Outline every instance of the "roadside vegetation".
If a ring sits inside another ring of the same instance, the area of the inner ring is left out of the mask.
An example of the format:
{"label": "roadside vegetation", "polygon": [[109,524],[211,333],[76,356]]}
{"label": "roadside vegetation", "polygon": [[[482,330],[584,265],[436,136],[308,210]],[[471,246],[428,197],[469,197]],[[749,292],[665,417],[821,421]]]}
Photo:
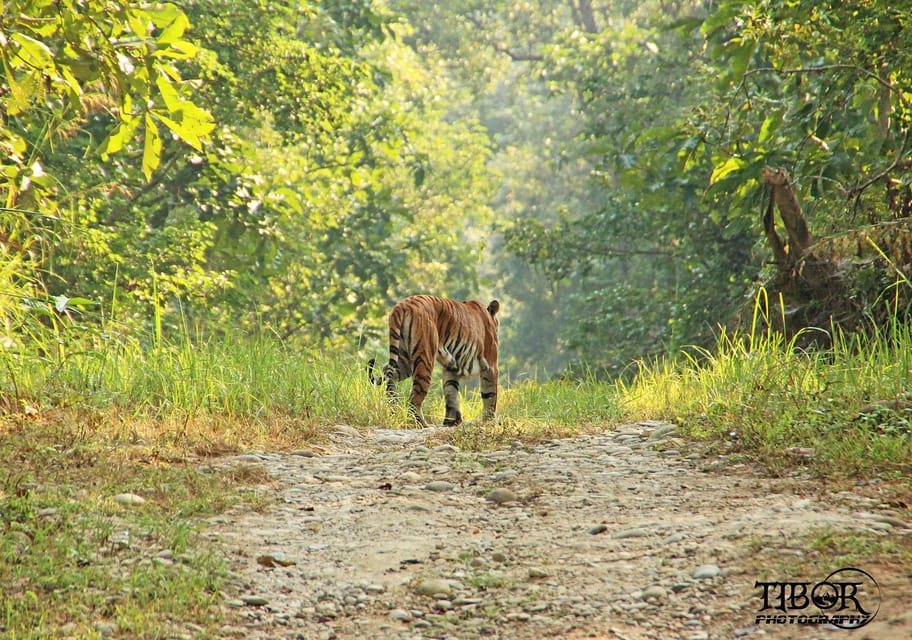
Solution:
{"label": "roadside vegetation", "polygon": [[[0,463],[7,471],[0,481],[0,582],[6,595],[0,622],[6,638],[40,638],[55,633],[77,637],[102,637],[112,629],[126,637],[155,638],[174,633],[203,638],[220,625],[217,603],[231,588],[227,558],[200,536],[203,520],[241,501],[259,506],[257,487],[269,480],[256,474],[212,469],[210,459],[257,450],[278,451],[317,447],[336,424],[365,429],[412,427],[403,401],[389,406],[383,389],[370,385],[362,355],[294,350],[274,336],[237,335],[203,339],[186,335],[172,342],[160,338],[76,349],[58,357],[5,357],[4,415],[0,420]],[[801,351],[772,333],[722,336],[714,349],[685,352],[676,359],[642,365],[628,381],[601,379],[589,372],[544,380],[530,378],[504,383],[497,422],[480,425],[481,403],[476,388],[465,391],[466,424],[445,437],[465,450],[482,449],[611,429],[630,419],[666,419],[676,423],[682,438],[702,443],[728,461],[757,463],[772,473],[808,475],[834,487],[876,482],[906,514],[912,489],[912,409],[905,399],[912,361],[912,335],[899,326],[894,334],[865,340],[841,337],[829,351]],[[819,547],[856,558],[881,555],[877,540],[852,539],[842,551],[837,540],[820,538]],[[433,421],[443,415],[442,395],[436,383],[425,409]],[[898,542],[889,557],[908,558],[908,549]],[[116,501],[124,494],[142,497],[143,504]]]}
{"label": "roadside vegetation", "polygon": [[896,323],[889,333],[876,330],[867,335],[845,335],[836,330],[826,339],[833,344],[829,349],[801,349],[795,344],[802,336],[787,340],[773,330],[758,331],[767,310],[759,295],[751,333],[730,335],[722,333],[714,349],[692,349],[674,358],[643,365],[632,382],[617,382],[621,406],[628,417],[662,417],[680,423],[682,432],[690,438],[711,441],[719,450],[734,452],[778,475],[800,469],[834,482],[879,478],[909,483],[912,478],[912,397],[909,382],[912,371],[912,332],[907,325]]}

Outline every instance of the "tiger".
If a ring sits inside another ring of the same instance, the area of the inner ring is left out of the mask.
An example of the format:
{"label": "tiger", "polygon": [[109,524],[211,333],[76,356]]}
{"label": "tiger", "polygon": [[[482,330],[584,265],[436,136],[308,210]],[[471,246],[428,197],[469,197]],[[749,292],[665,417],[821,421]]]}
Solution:
{"label": "tiger", "polygon": [[459,390],[460,381],[480,377],[484,421],[494,418],[498,395],[498,335],[499,321],[496,315],[501,307],[499,301],[493,300],[486,307],[476,299],[463,302],[427,295],[413,295],[398,302],[389,314],[389,361],[382,369],[382,376],[375,376],[376,360],[372,358],[367,365],[371,383],[380,386],[385,383],[390,401],[397,399],[396,382],[412,377],[412,386],[409,407],[412,416],[421,427],[428,427],[421,408],[428,393],[435,360],[442,366],[445,407],[444,426],[453,427],[462,423]]}

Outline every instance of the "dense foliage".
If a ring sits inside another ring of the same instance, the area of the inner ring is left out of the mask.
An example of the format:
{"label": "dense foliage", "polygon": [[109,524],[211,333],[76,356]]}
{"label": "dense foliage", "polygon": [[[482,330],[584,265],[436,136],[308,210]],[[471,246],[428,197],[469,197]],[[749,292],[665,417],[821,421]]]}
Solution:
{"label": "dense foliage", "polygon": [[[60,331],[78,321],[87,330],[160,336],[171,327],[191,324],[207,335],[231,326],[267,329],[312,345],[375,348],[391,301],[419,290],[457,297],[500,297],[504,302],[503,353],[517,373],[534,364],[553,372],[578,361],[619,373],[631,359],[710,341],[718,325],[729,321],[769,259],[760,222],[765,200],[759,173],[764,166],[783,166],[793,178],[816,237],[829,238],[908,217],[912,208],[909,154],[911,39],[909,13],[884,2],[648,0],[644,2],[575,0],[428,3],[411,0],[324,2],[195,0],[182,4],[104,0],[13,0],[0,6],[0,331],[4,352],[60,353]],[[880,271],[872,287],[896,286],[897,277]]]}
{"label": "dense foliage", "polygon": [[397,19],[368,3],[313,6],[282,2],[236,3],[202,0],[183,6],[164,4],[153,10],[102,2],[72,3],[21,2],[4,5],[4,91],[0,91],[5,151],[4,261],[11,266],[4,281],[4,312],[11,342],[32,331],[33,313],[22,313],[22,301],[55,319],[91,302],[129,327],[154,327],[157,335],[173,323],[197,322],[205,331],[235,323],[351,345],[364,333],[376,333],[389,302],[417,287],[464,297],[476,289],[475,268],[490,215],[487,137],[471,118],[445,119],[446,80],[396,38]]}

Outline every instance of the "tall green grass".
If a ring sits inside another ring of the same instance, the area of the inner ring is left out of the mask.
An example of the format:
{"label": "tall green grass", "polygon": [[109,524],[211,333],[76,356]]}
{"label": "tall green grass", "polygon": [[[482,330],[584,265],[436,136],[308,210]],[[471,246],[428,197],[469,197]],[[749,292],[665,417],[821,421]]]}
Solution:
{"label": "tall green grass", "polygon": [[[407,408],[411,380],[399,383],[399,399],[390,404],[384,389],[370,384],[364,356],[351,353],[296,349],[271,335],[257,336],[230,334],[224,336],[191,339],[186,333],[174,342],[154,338],[146,345],[137,340],[95,340],[79,348],[70,347],[57,358],[17,355],[0,352],[3,366],[10,372],[2,392],[16,396],[18,403],[38,411],[53,407],[85,407],[134,417],[169,420],[191,417],[216,417],[227,422],[291,417],[318,425],[341,423],[369,427],[413,427]],[[582,376],[545,381],[529,380],[517,385],[503,385],[497,414],[521,428],[546,424],[566,429],[602,425],[617,417],[617,403],[612,385],[588,373]],[[440,423],[445,409],[440,378],[435,376],[423,410],[429,422]],[[463,388],[463,415],[473,424],[481,420],[482,407],[477,381]]]}
{"label": "tall green grass", "polygon": [[305,419],[344,422],[358,425],[372,423],[380,406],[379,395],[371,392],[364,366],[355,356],[314,350],[298,351],[272,337],[259,338],[230,334],[224,337],[159,343],[144,347],[140,342],[130,340],[70,350],[64,357],[53,359],[5,354],[3,364],[10,373],[3,392],[18,395],[20,402],[30,403],[36,407],[85,405],[97,408],[114,408],[129,414],[165,418],[177,416],[218,416],[224,418],[265,418],[276,415],[292,415]]}
{"label": "tall green grass", "polygon": [[628,417],[662,417],[678,421],[688,437],[715,440],[778,473],[799,467],[830,478],[877,477],[908,479],[912,476],[912,329],[901,325],[866,335],[832,335],[832,348],[806,352],[773,331],[759,332],[755,329],[747,335],[721,335],[714,350],[700,350],[681,358],[663,360],[643,365],[637,377],[630,383],[617,382],[624,412]]}
{"label": "tall green grass", "polygon": [[[633,381],[607,381],[589,373],[544,381],[533,380],[502,385],[496,422],[483,423],[477,383],[463,389],[465,425],[454,438],[465,447],[491,447],[517,439],[534,440],[603,429],[624,420],[665,418],[679,422],[683,433],[691,438],[708,439],[763,463],[776,474],[799,466],[829,477],[912,476],[912,390],[912,330],[901,325],[865,336],[832,335],[829,350],[807,351],[764,326],[765,306],[758,302],[753,330],[743,335],[722,334],[713,350],[694,350],[677,357],[641,365]],[[186,330],[170,343],[157,334],[147,341],[93,337],[80,348],[70,344],[53,358],[0,352],[0,366],[10,374],[0,381],[0,392],[36,413],[57,407],[88,409],[102,415],[100,422],[153,423],[152,433],[121,432],[114,440],[164,437],[170,442],[211,449],[295,446],[337,423],[361,427],[414,427],[407,410],[410,381],[399,384],[400,399],[390,404],[383,389],[369,383],[365,357],[351,353],[296,349],[268,333],[252,336],[228,332],[218,337],[194,337]],[[444,411],[440,380],[434,380],[423,411],[430,423],[441,424]]]}

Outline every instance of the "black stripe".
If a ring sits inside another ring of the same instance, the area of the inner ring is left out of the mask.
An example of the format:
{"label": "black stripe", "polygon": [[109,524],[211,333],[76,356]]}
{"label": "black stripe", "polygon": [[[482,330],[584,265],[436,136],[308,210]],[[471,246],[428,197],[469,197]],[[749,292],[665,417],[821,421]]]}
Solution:
{"label": "black stripe", "polygon": [[492,398],[496,396],[496,392],[482,392],[481,395],[482,399],[488,399]]}
{"label": "black stripe", "polygon": [[458,391],[459,387],[459,382],[456,380],[446,380],[443,385],[444,387],[448,386],[452,386],[456,388]]}

